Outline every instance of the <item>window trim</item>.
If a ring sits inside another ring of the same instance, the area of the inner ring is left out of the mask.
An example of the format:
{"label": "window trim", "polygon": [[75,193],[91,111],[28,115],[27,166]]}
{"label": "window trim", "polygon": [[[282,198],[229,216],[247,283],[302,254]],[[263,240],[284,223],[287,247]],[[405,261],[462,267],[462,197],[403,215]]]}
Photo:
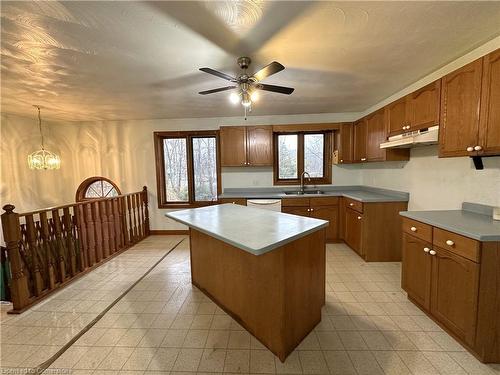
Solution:
{"label": "window trim", "polygon": [[[191,208],[207,206],[217,204],[218,197],[221,193],[221,177],[220,154],[220,144],[219,131],[215,130],[211,131],[162,131],[154,132],[155,163],[157,186],[157,196],[158,208]],[[217,185],[217,197],[215,201],[195,201],[194,192],[194,167],[192,153],[192,138],[215,137],[216,141],[216,163]],[[189,202],[168,202],[166,198],[165,179],[165,166],[163,144],[163,140],[169,138],[186,138],[187,158],[188,188],[188,192]]]}
{"label": "window trim", "polygon": [[94,176],[86,179],[79,185],[75,194],[75,202],[86,201],[90,201],[96,199],[108,198],[106,196],[104,197],[89,198],[85,197],[85,195],[89,187],[94,183],[98,181],[105,181],[111,184],[116,191],[117,191],[118,195],[121,195],[121,192],[119,188],[113,181],[108,178],[101,176]]}
{"label": "window trim", "polygon": [[[273,135],[273,152],[274,156],[273,165],[273,175],[274,185],[296,185],[300,184],[300,177],[304,169],[304,134],[324,134],[324,147],[323,174],[323,178],[312,178],[307,183],[312,185],[331,184],[332,180],[331,159],[332,161],[332,141],[333,139],[331,131],[298,131],[294,132],[275,132]],[[280,135],[298,135],[298,140],[297,165],[298,179],[279,179],[279,171],[278,136]]]}

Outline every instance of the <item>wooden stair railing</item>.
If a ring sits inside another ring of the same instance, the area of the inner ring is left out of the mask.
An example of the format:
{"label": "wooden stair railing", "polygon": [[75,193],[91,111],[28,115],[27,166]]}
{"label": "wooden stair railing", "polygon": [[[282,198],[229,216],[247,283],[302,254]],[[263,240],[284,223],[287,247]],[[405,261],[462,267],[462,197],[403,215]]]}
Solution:
{"label": "wooden stair railing", "polygon": [[39,210],[21,214],[14,212],[15,207],[10,204],[3,206],[4,212],[1,216],[2,226],[11,273],[10,290],[13,308],[9,313],[20,313],[66,284],[142,240],[150,234],[147,188],[145,186],[142,191],[106,198],[89,200],[67,205]]}

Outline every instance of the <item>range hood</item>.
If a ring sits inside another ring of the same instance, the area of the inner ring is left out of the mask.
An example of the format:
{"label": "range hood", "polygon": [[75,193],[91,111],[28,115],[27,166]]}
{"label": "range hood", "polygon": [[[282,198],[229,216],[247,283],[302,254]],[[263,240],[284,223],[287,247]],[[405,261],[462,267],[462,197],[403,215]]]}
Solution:
{"label": "range hood", "polygon": [[438,138],[439,126],[434,126],[429,128],[405,133],[399,135],[393,136],[388,138],[388,141],[380,144],[380,149],[393,148],[409,148],[419,146],[437,144],[438,142]]}

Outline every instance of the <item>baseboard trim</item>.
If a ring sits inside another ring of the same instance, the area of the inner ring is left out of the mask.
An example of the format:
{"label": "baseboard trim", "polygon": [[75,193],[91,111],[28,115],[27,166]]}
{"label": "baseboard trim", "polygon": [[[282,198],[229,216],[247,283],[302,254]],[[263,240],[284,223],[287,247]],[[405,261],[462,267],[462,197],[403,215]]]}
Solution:
{"label": "baseboard trim", "polygon": [[189,234],[189,230],[150,230],[150,235],[187,235]]}

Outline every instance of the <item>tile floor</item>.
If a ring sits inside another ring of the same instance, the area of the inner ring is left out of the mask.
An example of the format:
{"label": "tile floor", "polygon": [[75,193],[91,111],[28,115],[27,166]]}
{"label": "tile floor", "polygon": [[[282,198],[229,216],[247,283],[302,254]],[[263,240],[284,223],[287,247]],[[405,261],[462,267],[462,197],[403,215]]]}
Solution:
{"label": "tile floor", "polygon": [[[406,295],[400,288],[400,263],[365,263],[345,245],[327,245],[327,299],[322,321],[315,329],[283,363],[205,296],[190,284],[189,245],[185,240],[114,306],[98,322],[55,361],[45,373],[98,374],[166,374],[199,373],[313,374],[500,374],[500,365],[484,365],[478,361],[406,299]],[[15,367],[22,368],[37,366],[49,357],[125,290],[159,259],[179,236],[155,236],[149,238],[45,302],[18,317],[2,315],[1,365],[3,369]]]}

